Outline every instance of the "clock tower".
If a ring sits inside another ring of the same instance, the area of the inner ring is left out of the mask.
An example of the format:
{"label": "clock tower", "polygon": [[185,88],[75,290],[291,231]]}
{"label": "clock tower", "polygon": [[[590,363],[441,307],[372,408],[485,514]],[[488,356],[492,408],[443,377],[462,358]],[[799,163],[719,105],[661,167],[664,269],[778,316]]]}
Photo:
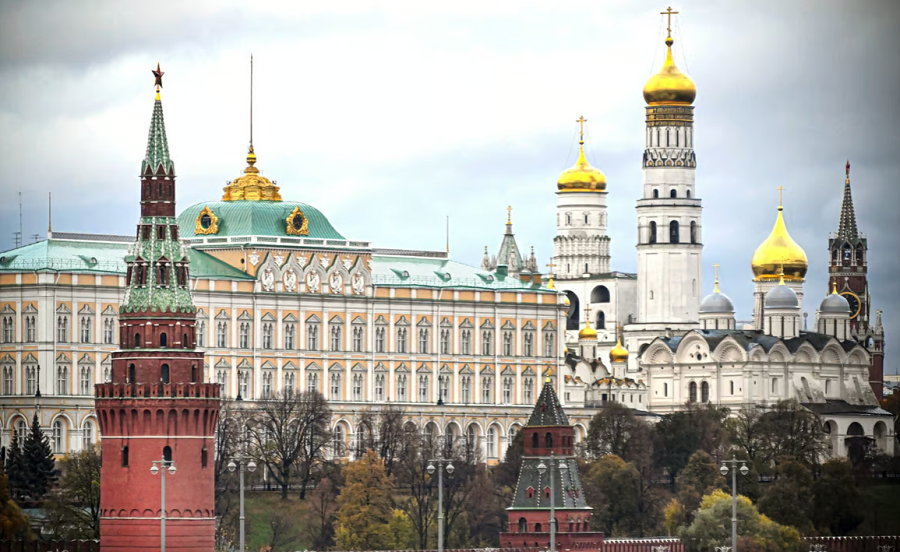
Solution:
{"label": "clock tower", "polygon": [[853,205],[849,175],[850,171],[850,164],[847,160],[843,198],[838,231],[829,238],[829,277],[826,293],[834,289],[847,299],[851,309],[850,320],[851,335],[872,353],[873,363],[870,372],[870,383],[880,401],[883,381],[884,340],[880,320],[880,316],[876,316],[874,325],[870,320],[871,306],[867,277],[867,240],[858,229]]}

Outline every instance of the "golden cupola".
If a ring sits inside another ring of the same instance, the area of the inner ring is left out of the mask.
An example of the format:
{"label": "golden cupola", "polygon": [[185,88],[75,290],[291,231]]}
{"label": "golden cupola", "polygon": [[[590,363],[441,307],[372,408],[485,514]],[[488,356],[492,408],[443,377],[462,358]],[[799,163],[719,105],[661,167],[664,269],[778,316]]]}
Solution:
{"label": "golden cupola", "polygon": [[643,95],[646,102],[649,106],[666,105],[691,105],[696,97],[696,85],[690,77],[680,71],[673,61],[672,50],[673,39],[670,34],[666,39],[667,53],[665,61],[659,72],[649,78],[643,89]]}
{"label": "golden cupola", "polygon": [[577,121],[580,125],[579,156],[574,166],[562,172],[558,180],[558,192],[605,192],[607,184],[606,176],[603,172],[589,164],[586,159],[584,152],[584,132],[583,125],[587,120],[581,117]]}
{"label": "golden cupola", "polygon": [[278,186],[267,178],[259,175],[259,169],[255,167],[257,159],[251,142],[246,159],[248,165],[244,170],[244,175],[233,180],[230,184],[223,188],[224,193],[221,201],[237,201],[241,200],[258,201],[282,201]]}
{"label": "golden cupola", "polygon": [[598,335],[597,331],[590,325],[589,319],[586,319],[585,326],[580,330],[578,334],[579,340],[586,339],[591,339],[596,340]]}
{"label": "golden cupola", "polygon": [[804,250],[791,238],[786,227],[783,216],[783,206],[779,202],[778,213],[773,230],[763,243],[756,250],[752,259],[752,270],[756,281],[780,279],[782,270],[785,280],[803,280],[808,269],[808,260]]}
{"label": "golden cupola", "polygon": [[629,354],[627,350],[621,345],[621,340],[617,338],[617,342],[615,347],[610,351],[609,356],[611,363],[624,363],[628,361]]}

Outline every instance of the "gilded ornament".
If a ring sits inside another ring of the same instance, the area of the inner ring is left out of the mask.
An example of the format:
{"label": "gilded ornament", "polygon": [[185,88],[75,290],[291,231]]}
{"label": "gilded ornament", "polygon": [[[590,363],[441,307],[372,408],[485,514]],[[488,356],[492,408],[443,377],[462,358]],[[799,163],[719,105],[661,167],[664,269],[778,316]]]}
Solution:
{"label": "gilded ornament", "polygon": [[587,161],[584,154],[584,138],[583,125],[587,120],[581,116],[577,121],[580,126],[580,138],[579,143],[580,147],[579,156],[574,166],[564,171],[560,176],[558,180],[558,191],[563,192],[603,192],[606,190],[607,182],[605,174],[601,171],[591,166]]}
{"label": "gilded ornament", "polygon": [[[765,241],[756,250],[752,259],[752,270],[756,281],[779,279],[779,272],[783,271],[785,280],[804,280],[808,267],[808,261],[805,252],[791,237],[786,227],[783,217],[783,208],[779,199],[778,215],[772,231]],[[779,192],[783,188],[779,187]]]}
{"label": "gilded ornament", "polygon": [[649,79],[644,86],[643,93],[644,98],[648,105],[652,106],[667,105],[691,105],[696,97],[696,86],[690,77],[681,72],[673,61],[671,45],[675,42],[670,35],[666,38],[667,52],[666,59],[660,71]]}
{"label": "gilded ornament", "polygon": [[286,219],[286,231],[288,235],[306,236],[309,234],[308,225],[308,220],[304,213],[300,210],[298,206],[297,205]]}
{"label": "gilded ornament", "polygon": [[239,200],[260,201],[282,201],[278,187],[269,179],[259,175],[259,169],[254,166],[257,160],[252,144],[250,145],[246,160],[248,164],[244,171],[244,175],[232,181],[224,190],[222,201],[235,201]]}
{"label": "gilded ornament", "polygon": [[195,235],[213,235],[218,233],[218,225],[219,219],[215,213],[207,206],[205,206],[198,215],[195,221]]}

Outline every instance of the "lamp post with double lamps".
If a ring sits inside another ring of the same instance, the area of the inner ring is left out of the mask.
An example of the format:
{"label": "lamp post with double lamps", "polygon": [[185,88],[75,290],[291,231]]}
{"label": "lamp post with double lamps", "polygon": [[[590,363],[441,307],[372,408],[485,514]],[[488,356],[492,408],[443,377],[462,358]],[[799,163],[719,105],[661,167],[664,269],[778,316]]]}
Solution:
{"label": "lamp post with double lamps", "polygon": [[731,460],[723,460],[722,464],[720,467],[720,473],[726,477],[730,470],[732,474],[732,543],[731,552],[737,552],[737,513],[736,502],[737,494],[736,490],[737,480],[737,474],[739,470],[741,475],[745,476],[750,472],[745,461],[736,459],[734,456]]}
{"label": "lamp post with double lamps", "polygon": [[[446,469],[448,476],[452,476],[455,469],[450,459],[442,458],[439,453],[438,458],[430,459],[426,471],[431,475],[438,471],[438,489],[439,493],[438,498],[438,551],[443,552],[443,539],[444,525],[443,502],[443,471]],[[446,467],[444,465],[446,462]]]}
{"label": "lamp post with double lamps", "polygon": [[175,464],[170,460],[162,459],[157,461],[153,461],[150,470],[153,475],[161,474],[161,552],[165,552],[166,548],[166,517],[165,494],[165,478],[167,470],[170,475],[174,476],[176,472]]}
{"label": "lamp post with double lamps", "polygon": [[[557,525],[555,513],[555,482],[553,474],[554,462],[559,459],[558,468],[561,476],[565,474],[569,468],[566,462],[569,457],[556,456],[551,452],[550,456],[541,457],[537,457],[540,461],[537,467],[539,474],[542,476],[549,471],[550,487],[550,543],[549,552],[556,552],[556,535]],[[544,460],[548,461],[549,466],[544,464]]]}
{"label": "lamp post with double lamps", "polygon": [[245,552],[245,520],[244,497],[244,473],[245,469],[250,472],[254,472],[257,466],[255,462],[247,457],[244,453],[240,453],[236,458],[228,462],[227,469],[232,473],[239,468],[239,497],[240,507],[239,524],[240,552]]}

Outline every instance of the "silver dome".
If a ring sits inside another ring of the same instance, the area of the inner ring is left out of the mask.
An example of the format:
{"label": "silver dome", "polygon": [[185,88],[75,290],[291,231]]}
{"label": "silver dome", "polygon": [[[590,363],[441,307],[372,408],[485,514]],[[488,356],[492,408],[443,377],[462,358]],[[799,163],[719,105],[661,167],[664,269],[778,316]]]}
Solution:
{"label": "silver dome", "polygon": [[715,314],[719,313],[726,314],[732,314],[735,312],[733,304],[729,297],[719,292],[716,292],[705,297],[701,304],[699,312],[702,314]]}
{"label": "silver dome", "polygon": [[799,308],[799,301],[795,292],[785,284],[781,283],[766,294],[764,304],[765,308],[786,309],[794,309]]}
{"label": "silver dome", "polygon": [[834,293],[828,295],[822,302],[819,309],[821,313],[850,314],[851,310],[849,303],[846,298],[838,294]]}

